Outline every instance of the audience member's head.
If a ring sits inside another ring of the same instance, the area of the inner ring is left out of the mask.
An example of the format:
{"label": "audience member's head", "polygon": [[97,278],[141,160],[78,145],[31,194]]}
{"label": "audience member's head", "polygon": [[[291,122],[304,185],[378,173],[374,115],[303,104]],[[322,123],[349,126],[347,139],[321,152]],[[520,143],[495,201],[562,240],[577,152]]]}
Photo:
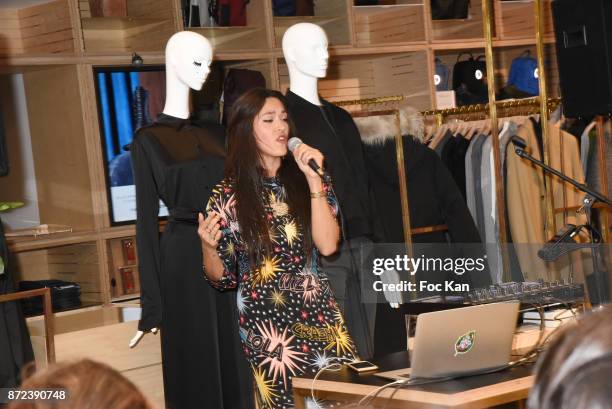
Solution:
{"label": "audience member's head", "polygon": [[111,409],[154,409],[134,384],[127,379],[117,371],[107,365],[84,359],[76,362],[55,364],[46,369],[36,372],[24,380],[21,386],[22,390],[39,389],[59,389],[67,391],[67,400],[47,400],[26,401],[20,402],[14,400],[8,409]]}
{"label": "audience member's head", "polygon": [[536,367],[536,383],[530,394],[528,405],[529,409],[612,409],[612,388],[610,384],[612,380],[612,308],[608,307],[587,314],[582,317],[574,324],[568,325],[554,340],[541,357]]}

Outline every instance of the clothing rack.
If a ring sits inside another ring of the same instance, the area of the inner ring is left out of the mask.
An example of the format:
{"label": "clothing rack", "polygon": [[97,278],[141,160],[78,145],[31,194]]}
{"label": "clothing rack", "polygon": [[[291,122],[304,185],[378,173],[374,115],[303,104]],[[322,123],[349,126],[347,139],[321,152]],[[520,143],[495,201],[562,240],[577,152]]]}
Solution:
{"label": "clothing rack", "polygon": [[[453,108],[438,110],[434,110],[422,111],[421,114],[426,117],[436,116],[436,124],[438,127],[442,125],[445,118],[450,116],[457,117],[467,117],[469,120],[476,116],[486,116],[490,110],[490,104],[481,104],[469,105]],[[510,100],[495,102],[497,109],[506,110],[525,110],[524,114],[540,113],[540,97],[534,97],[522,99]],[[548,112],[554,111],[561,103],[561,98],[548,98],[546,102]],[[503,118],[505,115],[501,115]]]}
{"label": "clothing rack", "polygon": [[[411,224],[407,186],[405,170],[405,163],[402,134],[401,133],[399,108],[395,107],[391,109],[350,111],[351,117],[361,117],[382,116],[391,115],[395,116],[396,130],[395,140],[396,144],[396,154],[398,174],[400,185],[400,196],[402,208],[402,214],[404,238],[408,253],[412,255],[412,235],[429,233],[448,230],[447,224],[422,227],[418,228],[411,228]],[[383,105],[387,105],[391,104],[396,105],[400,103],[405,99],[403,95],[394,95],[371,98],[339,101],[334,102],[337,106]]]}
{"label": "clothing rack", "polygon": [[[436,126],[440,127],[449,116],[459,119],[473,120],[491,118],[491,105],[494,105],[495,117],[495,125],[491,129],[497,131],[498,118],[509,117],[515,115],[542,114],[542,106],[546,106],[546,114],[555,110],[561,103],[561,98],[547,98],[544,102],[539,96],[530,98],[496,101],[492,103],[468,105],[449,109],[424,111],[420,113],[426,117],[434,116],[436,120]],[[547,189],[547,204],[546,208],[547,220],[547,226],[549,226],[549,237],[556,229],[554,224],[554,206],[552,194],[552,189]],[[500,240],[503,244],[509,240],[506,235],[505,208],[506,204],[499,200],[497,204],[500,223]],[[496,197],[504,197],[502,176],[497,167],[494,176],[496,184]],[[495,131],[492,135],[495,163],[500,163],[499,153],[499,142]],[[504,272],[509,271],[509,264],[507,256],[503,254]],[[547,121],[548,114],[542,119]],[[564,199],[563,207],[567,207]],[[543,152],[543,156],[549,157]]]}
{"label": "clothing rack", "polygon": [[391,96],[387,96],[368,98],[364,99],[348,100],[335,101],[334,104],[338,106],[344,106],[367,105],[383,104],[392,103],[401,103],[404,99],[404,95],[393,95]]}

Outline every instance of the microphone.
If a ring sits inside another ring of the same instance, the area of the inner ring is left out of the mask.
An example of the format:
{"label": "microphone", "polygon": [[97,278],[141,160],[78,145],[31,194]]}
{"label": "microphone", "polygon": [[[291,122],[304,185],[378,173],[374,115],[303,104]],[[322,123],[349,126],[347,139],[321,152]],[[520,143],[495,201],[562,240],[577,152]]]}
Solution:
{"label": "microphone", "polygon": [[526,141],[522,138],[516,135],[512,137],[510,141],[518,148],[524,149],[528,146],[527,145]]}
{"label": "microphone", "polygon": [[515,146],[515,150],[516,154],[520,157],[525,158],[528,156],[527,152],[524,150],[527,148],[527,144],[524,139],[520,137],[515,135],[510,139],[511,143]]}
{"label": "microphone", "polygon": [[[321,178],[324,182],[329,183],[331,182],[331,178],[329,174],[318,165],[314,160],[315,159],[310,159],[308,162],[309,167],[317,173]],[[296,137],[291,137],[288,141],[288,149],[293,153],[296,148],[301,144],[303,144],[302,140]]]}
{"label": "microphone", "polygon": [[579,244],[575,242],[574,237],[581,231],[584,226],[582,225],[577,226],[572,224],[569,224],[564,227],[539,250],[537,254],[543,260],[549,262],[555,261],[557,259],[561,256],[577,248]]}

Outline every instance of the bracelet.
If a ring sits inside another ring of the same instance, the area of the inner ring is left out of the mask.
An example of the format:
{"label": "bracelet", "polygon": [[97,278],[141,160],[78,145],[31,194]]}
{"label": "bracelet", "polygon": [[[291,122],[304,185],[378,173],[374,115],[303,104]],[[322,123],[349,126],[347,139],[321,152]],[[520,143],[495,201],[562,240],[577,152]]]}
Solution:
{"label": "bracelet", "polygon": [[322,190],[318,192],[311,192],[310,195],[311,198],[319,198],[326,197],[326,192],[323,190]]}

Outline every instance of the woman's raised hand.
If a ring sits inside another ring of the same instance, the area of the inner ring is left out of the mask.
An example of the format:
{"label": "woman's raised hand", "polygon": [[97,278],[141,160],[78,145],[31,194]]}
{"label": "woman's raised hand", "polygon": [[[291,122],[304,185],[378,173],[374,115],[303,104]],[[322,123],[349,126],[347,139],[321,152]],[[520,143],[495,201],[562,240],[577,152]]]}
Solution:
{"label": "woman's raised hand", "polygon": [[319,175],[313,170],[309,167],[308,163],[312,158],[322,170],[323,168],[324,155],[318,150],[308,145],[301,143],[294,149],[293,154],[297,164],[301,171],[308,177],[314,179],[320,179]]}
{"label": "woman's raised hand", "polygon": [[221,226],[219,222],[220,220],[220,215],[215,212],[211,212],[206,219],[204,217],[202,213],[199,213],[198,218],[199,225],[198,228],[198,233],[204,246],[210,249],[216,249],[218,245],[220,239],[222,235],[220,228]]}

